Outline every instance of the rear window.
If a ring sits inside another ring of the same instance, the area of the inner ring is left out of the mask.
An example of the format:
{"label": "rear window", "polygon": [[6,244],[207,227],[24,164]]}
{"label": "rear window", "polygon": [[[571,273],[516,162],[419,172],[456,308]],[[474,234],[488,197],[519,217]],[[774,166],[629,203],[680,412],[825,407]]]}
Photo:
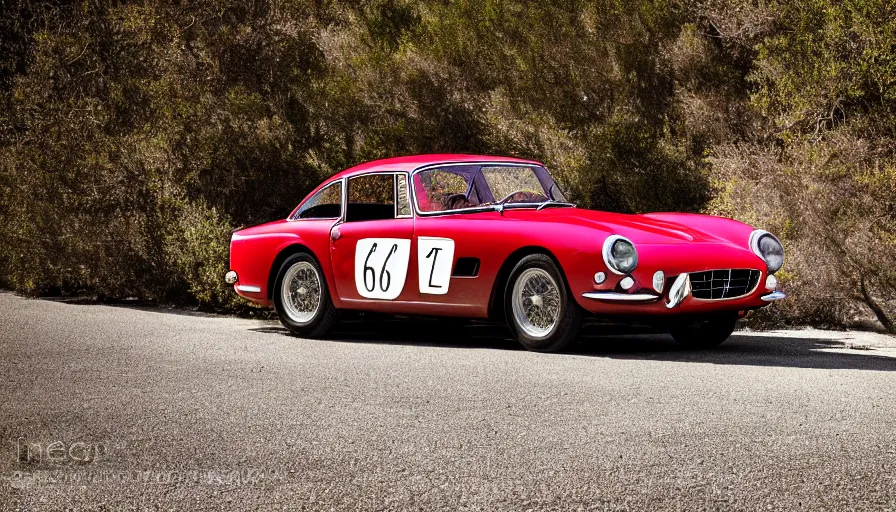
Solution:
{"label": "rear window", "polygon": [[320,190],[303,204],[294,216],[295,219],[334,219],[340,217],[341,213],[342,195],[342,181],[336,181]]}

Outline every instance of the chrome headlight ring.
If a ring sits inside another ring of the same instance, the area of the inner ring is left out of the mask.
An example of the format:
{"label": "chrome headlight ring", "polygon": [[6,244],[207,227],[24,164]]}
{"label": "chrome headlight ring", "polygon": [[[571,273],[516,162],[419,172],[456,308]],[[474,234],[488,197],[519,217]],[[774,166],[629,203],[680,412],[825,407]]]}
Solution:
{"label": "chrome headlight ring", "polygon": [[[620,275],[625,275],[632,272],[637,267],[638,261],[637,250],[632,241],[620,235],[610,235],[605,241],[602,248],[602,254],[603,260],[608,269],[615,274]],[[612,251],[616,243],[621,241],[630,245],[634,254],[633,257],[634,261],[630,269],[621,269],[617,267],[616,263],[613,259]]]}
{"label": "chrome headlight ring", "polygon": [[[783,265],[784,261],[784,248],[779,239],[771,233],[765,230],[757,229],[752,232],[749,239],[749,244],[752,251],[766,263],[769,273],[773,274],[779,270]],[[762,251],[760,243],[765,238],[769,238],[774,241],[780,251],[780,261],[771,261]]]}

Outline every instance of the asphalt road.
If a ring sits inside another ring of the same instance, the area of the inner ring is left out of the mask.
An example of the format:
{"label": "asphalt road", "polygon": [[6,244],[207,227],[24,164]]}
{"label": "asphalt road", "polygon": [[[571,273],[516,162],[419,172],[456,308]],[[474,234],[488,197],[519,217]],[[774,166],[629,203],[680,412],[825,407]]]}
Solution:
{"label": "asphalt road", "polygon": [[665,335],[598,336],[600,329],[590,329],[575,354],[549,355],[521,351],[495,327],[472,325],[455,331],[433,322],[349,323],[333,341],[304,340],[288,336],[276,323],[157,310],[31,300],[0,292],[0,509],[184,510],[269,508],[308,509],[558,509],[807,509],[896,509],[896,339],[880,335],[809,330],[767,333],[739,332],[717,351],[683,352]]}

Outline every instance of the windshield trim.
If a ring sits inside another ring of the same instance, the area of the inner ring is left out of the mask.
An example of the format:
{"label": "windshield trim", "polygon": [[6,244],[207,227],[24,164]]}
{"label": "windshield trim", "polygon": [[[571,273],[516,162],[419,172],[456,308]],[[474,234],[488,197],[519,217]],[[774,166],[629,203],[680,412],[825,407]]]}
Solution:
{"label": "windshield trim", "polygon": [[[409,187],[412,193],[413,199],[413,208],[417,215],[422,217],[435,216],[460,213],[478,213],[490,211],[499,211],[510,205],[528,204],[526,203],[511,203],[500,205],[494,204],[480,205],[463,208],[430,212],[421,211],[418,204],[418,200],[416,192],[416,188],[413,184],[414,176],[419,173],[424,171],[438,168],[453,167],[491,166],[508,167],[518,167],[541,168],[550,175],[550,173],[545,166],[535,163],[507,162],[485,160],[483,161],[459,162],[452,162],[429,164],[414,169],[410,174]],[[541,203],[531,203],[536,206]]]}

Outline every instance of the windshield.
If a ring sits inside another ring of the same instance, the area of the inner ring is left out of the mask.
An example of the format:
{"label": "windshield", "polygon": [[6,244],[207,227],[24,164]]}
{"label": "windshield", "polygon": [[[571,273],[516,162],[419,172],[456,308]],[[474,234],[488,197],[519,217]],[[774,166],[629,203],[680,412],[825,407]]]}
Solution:
{"label": "windshield", "polygon": [[537,202],[543,202],[551,198],[551,192],[545,189],[532,167],[482,167],[482,174],[490,189],[495,200],[500,203]]}
{"label": "windshield", "polygon": [[414,174],[415,194],[419,210],[423,212],[436,212],[488,207],[494,205],[538,205],[547,202],[562,202],[566,199],[545,168],[533,165],[496,165],[449,166],[424,170]]}

